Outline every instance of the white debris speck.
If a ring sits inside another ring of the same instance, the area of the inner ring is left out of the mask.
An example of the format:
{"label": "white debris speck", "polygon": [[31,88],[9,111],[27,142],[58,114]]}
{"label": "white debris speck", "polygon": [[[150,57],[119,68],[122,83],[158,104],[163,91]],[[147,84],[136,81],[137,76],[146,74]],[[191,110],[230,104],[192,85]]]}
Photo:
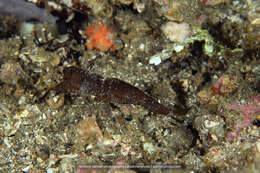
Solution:
{"label": "white debris speck", "polygon": [[32,166],[30,165],[26,167],[21,170],[26,173],[30,171],[28,170],[30,170]]}
{"label": "white debris speck", "polygon": [[50,167],[48,170],[47,168],[47,173],[53,173],[53,171]]}
{"label": "white debris speck", "polygon": [[211,128],[216,126],[220,124],[217,122],[206,120],[205,119],[204,124],[206,128]]}
{"label": "white debris speck", "polygon": [[157,54],[153,56],[152,56],[149,61],[149,64],[159,65],[161,62],[162,61],[160,56]]}
{"label": "white debris speck", "polygon": [[22,117],[27,117],[29,115],[29,111],[26,109],[20,113],[19,116]]}
{"label": "white debris speck", "polygon": [[256,143],[256,148],[258,153],[260,153],[260,139],[258,139]]}
{"label": "white debris speck", "polygon": [[63,0],[63,4],[64,3],[69,7],[73,7],[73,3],[72,0]]}
{"label": "white debris speck", "polygon": [[183,50],[184,48],[184,46],[182,45],[174,45],[174,49],[177,53]]}
{"label": "white debris speck", "polygon": [[152,143],[147,142],[145,143],[144,143],[143,147],[145,151],[146,151],[150,154],[152,154],[156,149]]}
{"label": "white debris speck", "polygon": [[61,155],[58,157],[63,159],[64,158],[71,158],[72,159],[78,157],[78,154],[63,154],[65,155]]}
{"label": "white debris speck", "polygon": [[139,50],[142,51],[144,51],[145,46],[142,42],[139,46]]}
{"label": "white debris speck", "polygon": [[93,144],[91,144],[87,145],[88,146],[84,149],[87,151],[93,148]]}
{"label": "white debris speck", "polygon": [[211,53],[213,53],[214,49],[213,45],[211,45],[205,44],[204,48],[206,52]]}
{"label": "white debris speck", "polygon": [[4,138],[4,143],[7,147],[8,148],[12,147],[13,144],[10,143],[8,138],[6,138],[8,137]]}

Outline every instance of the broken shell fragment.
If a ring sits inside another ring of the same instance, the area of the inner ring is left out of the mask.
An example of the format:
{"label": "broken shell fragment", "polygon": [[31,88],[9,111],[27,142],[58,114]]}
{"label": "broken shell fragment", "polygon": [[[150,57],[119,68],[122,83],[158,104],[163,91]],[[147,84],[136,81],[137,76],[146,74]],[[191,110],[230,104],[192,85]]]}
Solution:
{"label": "broken shell fragment", "polygon": [[191,34],[191,30],[190,25],[184,22],[180,23],[174,22],[169,22],[165,24],[161,27],[161,28],[166,37],[171,41],[181,43],[183,43],[187,37],[188,38]]}

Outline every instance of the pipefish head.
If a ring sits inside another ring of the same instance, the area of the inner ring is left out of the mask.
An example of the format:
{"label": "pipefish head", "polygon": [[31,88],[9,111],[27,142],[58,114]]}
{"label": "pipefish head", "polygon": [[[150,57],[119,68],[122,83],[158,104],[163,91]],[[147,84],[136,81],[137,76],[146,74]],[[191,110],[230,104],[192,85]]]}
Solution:
{"label": "pipefish head", "polygon": [[81,82],[85,76],[86,74],[87,73],[83,70],[76,67],[65,67],[63,70],[63,81],[55,87],[55,91],[58,93],[62,92],[63,93],[74,93],[79,91]]}

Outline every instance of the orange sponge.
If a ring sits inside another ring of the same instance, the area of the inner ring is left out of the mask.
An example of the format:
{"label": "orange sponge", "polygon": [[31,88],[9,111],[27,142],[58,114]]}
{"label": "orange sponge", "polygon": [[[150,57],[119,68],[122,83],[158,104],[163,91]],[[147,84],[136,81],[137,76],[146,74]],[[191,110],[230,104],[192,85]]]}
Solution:
{"label": "orange sponge", "polygon": [[88,35],[88,40],[86,44],[86,46],[90,49],[96,48],[101,51],[104,52],[111,48],[113,51],[114,47],[113,45],[114,43],[114,34],[112,30],[105,24],[101,21],[98,21],[96,22],[88,27],[87,26],[86,33],[87,37]]}

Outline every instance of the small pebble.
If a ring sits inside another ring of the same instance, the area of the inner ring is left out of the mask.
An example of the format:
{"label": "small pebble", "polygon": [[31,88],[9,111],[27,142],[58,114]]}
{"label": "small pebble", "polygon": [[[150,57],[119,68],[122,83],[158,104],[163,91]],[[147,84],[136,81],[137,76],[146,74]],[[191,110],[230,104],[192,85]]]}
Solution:
{"label": "small pebble", "polygon": [[159,55],[157,54],[153,56],[152,56],[149,61],[149,64],[159,65],[161,63],[161,59]]}

